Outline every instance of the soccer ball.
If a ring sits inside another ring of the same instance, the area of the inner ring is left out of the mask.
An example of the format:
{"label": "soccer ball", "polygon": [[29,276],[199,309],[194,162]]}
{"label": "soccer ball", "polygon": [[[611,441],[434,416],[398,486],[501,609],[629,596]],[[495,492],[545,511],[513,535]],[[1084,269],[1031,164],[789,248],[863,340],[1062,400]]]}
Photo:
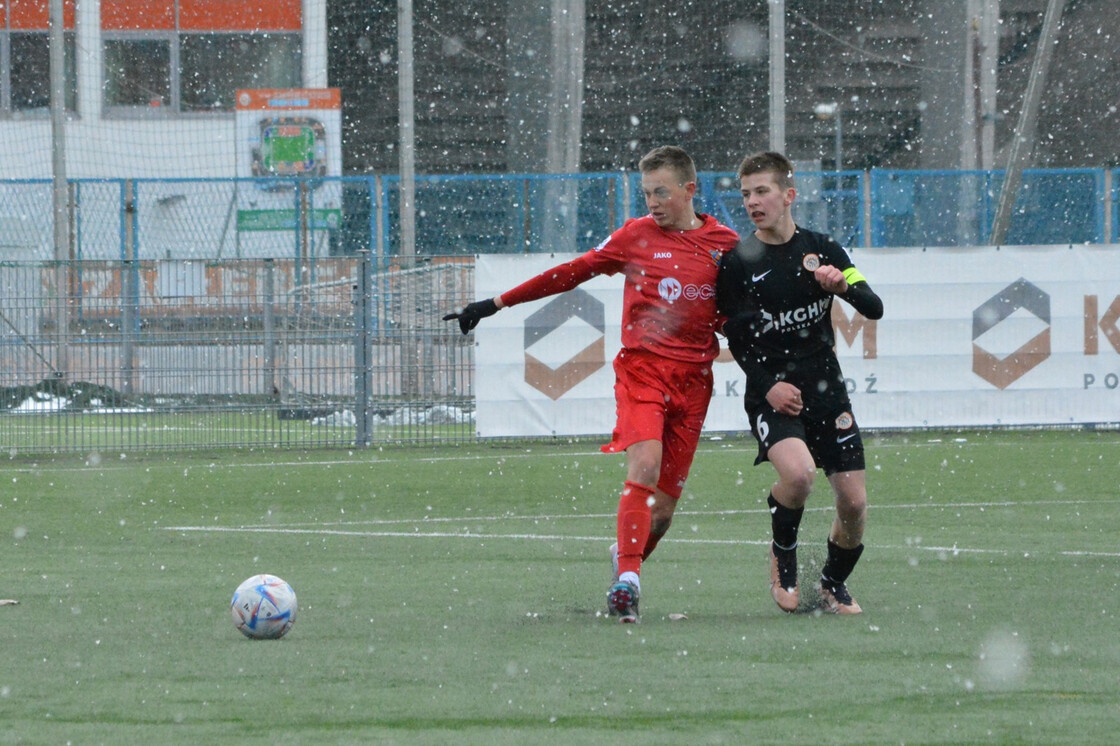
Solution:
{"label": "soccer ball", "polygon": [[279,577],[267,574],[261,574],[250,577],[240,584],[235,591],[231,603],[231,610],[234,626],[246,636],[253,639],[277,639],[285,635],[295,622],[298,607],[296,594],[291,586]]}

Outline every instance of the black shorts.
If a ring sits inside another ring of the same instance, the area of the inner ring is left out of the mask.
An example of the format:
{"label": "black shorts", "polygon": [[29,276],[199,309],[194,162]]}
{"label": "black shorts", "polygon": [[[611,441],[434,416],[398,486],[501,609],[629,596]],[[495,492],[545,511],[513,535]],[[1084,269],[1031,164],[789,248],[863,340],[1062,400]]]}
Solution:
{"label": "black shorts", "polygon": [[787,438],[796,438],[805,442],[818,468],[822,468],[827,476],[843,472],[865,470],[864,450],[861,435],[847,398],[843,397],[830,404],[818,403],[808,406],[796,417],[778,413],[764,399],[760,401],[748,398],[745,405],[751,424],[751,429],[759,445],[756,465],[766,461],[769,448],[774,444]]}

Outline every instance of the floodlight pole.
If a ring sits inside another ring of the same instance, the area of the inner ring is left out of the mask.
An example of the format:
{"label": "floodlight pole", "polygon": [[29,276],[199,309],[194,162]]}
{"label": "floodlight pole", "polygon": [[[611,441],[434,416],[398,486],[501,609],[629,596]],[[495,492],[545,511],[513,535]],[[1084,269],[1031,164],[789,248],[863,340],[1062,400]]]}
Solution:
{"label": "floodlight pole", "polygon": [[69,375],[69,265],[70,259],[69,189],[66,177],[65,126],[65,93],[64,0],[49,0],[49,68],[52,165],[52,201],[54,254],[55,312],[58,336],[53,376],[64,381]]}
{"label": "floodlight pole", "polygon": [[399,159],[400,235],[400,254],[403,267],[410,267],[415,260],[415,140],[413,6],[412,0],[398,0],[398,36],[399,112],[398,121],[400,145]]}
{"label": "floodlight pole", "polygon": [[769,45],[769,146],[772,151],[784,153],[786,149],[785,64],[785,0],[769,0],[769,20],[768,25]]}
{"label": "floodlight pole", "polygon": [[994,161],[995,145],[995,128],[997,116],[997,104],[999,28],[999,0],[982,0],[978,43],[980,51],[979,57],[980,115],[980,169],[986,171],[992,170]]}
{"label": "floodlight pole", "polygon": [[[403,270],[411,269],[416,264],[415,183],[415,131],[414,86],[413,0],[398,0],[399,110],[399,126],[400,148],[399,160],[400,178],[399,202],[400,208],[400,263]],[[420,321],[415,302],[402,303],[400,337],[402,370],[401,391],[404,396],[417,396],[420,390],[419,377],[420,360],[418,349]]]}
{"label": "floodlight pole", "polygon": [[1057,31],[1066,0],[1049,0],[1046,11],[1035,57],[1032,66],[1017,125],[1015,129],[1008,158],[1008,162],[988,243],[997,246],[1005,242],[1014,202],[1018,193],[1023,169],[1030,163],[1036,135],[1037,118],[1055,43]]}

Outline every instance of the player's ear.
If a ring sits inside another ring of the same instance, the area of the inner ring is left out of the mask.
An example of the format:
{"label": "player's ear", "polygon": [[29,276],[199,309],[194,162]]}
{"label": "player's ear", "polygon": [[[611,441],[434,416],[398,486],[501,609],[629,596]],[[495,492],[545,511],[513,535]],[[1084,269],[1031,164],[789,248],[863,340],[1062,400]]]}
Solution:
{"label": "player's ear", "polygon": [[786,190],[785,198],[784,202],[787,207],[791,205],[794,201],[797,195],[796,189],[793,187],[791,187]]}
{"label": "player's ear", "polygon": [[689,181],[684,186],[684,187],[690,198],[695,196],[697,190],[697,186],[696,182]]}

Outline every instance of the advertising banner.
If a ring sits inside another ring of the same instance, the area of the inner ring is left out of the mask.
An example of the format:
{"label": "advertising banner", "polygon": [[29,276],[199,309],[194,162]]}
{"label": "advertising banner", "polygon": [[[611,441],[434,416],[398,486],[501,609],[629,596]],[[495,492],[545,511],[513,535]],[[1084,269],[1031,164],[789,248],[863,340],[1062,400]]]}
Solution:
{"label": "advertising banner", "polygon": [[[299,231],[307,234],[308,242],[323,243],[327,231],[341,226],[341,188],[337,179],[326,183],[319,178],[341,175],[341,97],[338,89],[243,89],[236,92],[236,115],[238,176],[255,178],[252,188],[238,190],[237,228],[241,234],[264,233],[256,238],[248,234],[241,239],[249,248],[248,256],[258,255],[254,244],[273,245],[269,233]],[[322,254],[321,246],[301,246],[300,254]]]}
{"label": "advertising banner", "polygon": [[[853,251],[853,260],[885,303],[885,317],[875,323],[859,316],[840,299],[832,305],[838,352],[859,423],[865,428],[1080,424],[1120,421],[1120,263],[1115,262],[1116,245],[874,249]],[[609,433],[614,423],[612,359],[620,348],[622,277],[601,277],[571,292],[504,310],[475,329],[477,421],[481,436],[579,435]],[[714,367],[715,389],[705,428],[712,433],[750,429],[742,408],[744,376],[725,349]],[[476,264],[476,298],[491,297],[572,256],[543,255],[479,257]]]}

